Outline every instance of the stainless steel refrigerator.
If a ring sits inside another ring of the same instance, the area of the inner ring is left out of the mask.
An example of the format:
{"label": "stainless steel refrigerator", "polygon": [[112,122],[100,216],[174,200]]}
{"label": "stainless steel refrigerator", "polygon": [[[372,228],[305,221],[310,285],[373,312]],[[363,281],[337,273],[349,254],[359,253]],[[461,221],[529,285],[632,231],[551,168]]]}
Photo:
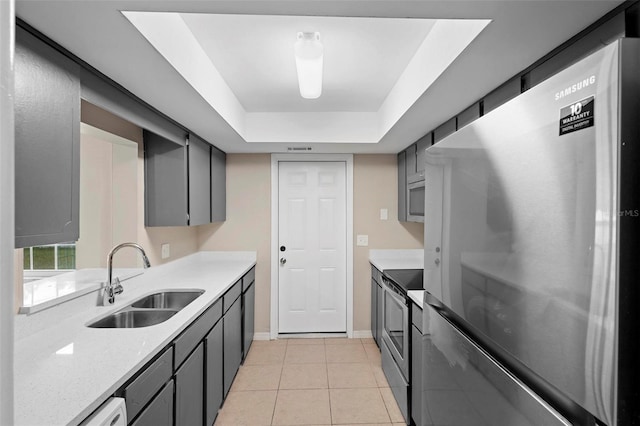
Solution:
{"label": "stainless steel refrigerator", "polygon": [[545,425],[640,425],[640,233],[639,177],[640,173],[640,41],[622,39],[601,49],[489,113],[426,150],[424,307],[422,425],[494,426]]}

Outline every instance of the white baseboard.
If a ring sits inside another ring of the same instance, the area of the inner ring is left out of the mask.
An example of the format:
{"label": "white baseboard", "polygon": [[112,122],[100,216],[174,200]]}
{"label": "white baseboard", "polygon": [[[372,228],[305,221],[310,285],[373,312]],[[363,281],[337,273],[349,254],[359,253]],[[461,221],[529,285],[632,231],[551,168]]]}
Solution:
{"label": "white baseboard", "polygon": [[268,332],[255,332],[254,335],[253,340],[270,340],[270,333]]}
{"label": "white baseboard", "polygon": [[373,338],[373,336],[371,330],[354,330],[353,334],[353,338]]}
{"label": "white baseboard", "polygon": [[[342,337],[346,337],[346,333],[327,333],[323,334],[313,333],[311,334],[297,334],[289,335],[287,334],[279,335],[278,339],[295,338],[321,338]],[[360,330],[353,332],[353,338],[373,338],[372,334],[370,330]],[[271,340],[271,336],[270,332],[255,332],[254,335],[253,340]]]}

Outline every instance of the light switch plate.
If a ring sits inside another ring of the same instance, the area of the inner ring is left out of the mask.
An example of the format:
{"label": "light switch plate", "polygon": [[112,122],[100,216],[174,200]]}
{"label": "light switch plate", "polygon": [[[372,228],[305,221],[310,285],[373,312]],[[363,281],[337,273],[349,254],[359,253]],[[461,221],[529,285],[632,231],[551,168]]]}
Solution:
{"label": "light switch plate", "polygon": [[368,235],[357,235],[357,240],[356,242],[357,246],[368,246]]}
{"label": "light switch plate", "polygon": [[162,259],[166,259],[170,257],[170,245],[169,243],[165,243],[161,245],[161,255]]}
{"label": "light switch plate", "polygon": [[388,220],[388,209],[384,208],[380,209],[380,220]]}

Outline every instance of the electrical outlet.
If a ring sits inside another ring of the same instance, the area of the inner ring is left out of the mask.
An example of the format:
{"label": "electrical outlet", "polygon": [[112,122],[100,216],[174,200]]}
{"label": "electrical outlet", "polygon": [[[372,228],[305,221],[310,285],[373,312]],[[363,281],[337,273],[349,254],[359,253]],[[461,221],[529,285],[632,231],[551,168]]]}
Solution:
{"label": "electrical outlet", "polygon": [[368,246],[368,235],[357,235],[357,242],[356,240],[357,246]]}
{"label": "electrical outlet", "polygon": [[161,245],[161,255],[162,259],[166,259],[170,257],[170,245],[169,243],[165,243]]}
{"label": "electrical outlet", "polygon": [[388,220],[388,209],[384,208],[380,209],[380,220]]}

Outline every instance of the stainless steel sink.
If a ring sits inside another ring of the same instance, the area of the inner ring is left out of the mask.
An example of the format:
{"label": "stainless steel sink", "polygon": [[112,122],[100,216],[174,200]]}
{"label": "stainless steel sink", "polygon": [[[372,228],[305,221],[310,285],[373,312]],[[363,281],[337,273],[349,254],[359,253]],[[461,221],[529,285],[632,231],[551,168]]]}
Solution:
{"label": "stainless steel sink", "polygon": [[165,291],[152,294],[144,297],[131,304],[132,308],[163,309],[171,309],[180,310],[204,293],[204,290],[197,290],[195,291]]}
{"label": "stainless steel sink", "polygon": [[108,316],[89,324],[88,327],[97,328],[137,328],[155,325],[165,321],[177,313],[177,310],[126,310],[113,313]]}
{"label": "stainless steel sink", "polygon": [[195,290],[166,290],[148,295],[136,300],[126,307],[90,323],[86,326],[93,328],[137,328],[155,325],[166,321],[198,297],[204,293],[204,290],[197,289]]}

